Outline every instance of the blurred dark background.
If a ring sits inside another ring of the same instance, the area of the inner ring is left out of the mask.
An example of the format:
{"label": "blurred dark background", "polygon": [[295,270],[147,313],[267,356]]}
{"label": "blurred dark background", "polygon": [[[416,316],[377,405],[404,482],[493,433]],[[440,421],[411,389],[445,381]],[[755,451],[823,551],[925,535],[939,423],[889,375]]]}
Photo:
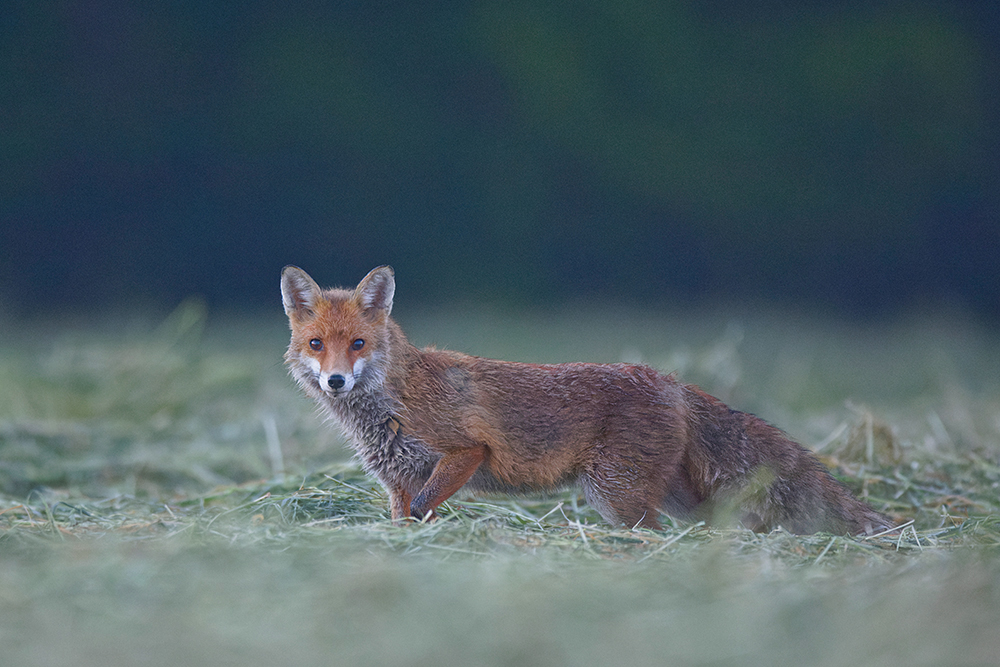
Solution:
{"label": "blurred dark background", "polygon": [[267,2],[8,0],[0,14],[0,307],[15,313],[170,303],[196,293],[216,307],[277,307],[278,274],[284,263],[297,263],[323,283],[353,284],[376,264],[392,263],[409,300],[475,299],[528,303],[601,297],[661,302],[768,301],[864,316],[949,301],[991,319],[1000,316],[1000,169],[998,159],[998,2],[607,2]]}

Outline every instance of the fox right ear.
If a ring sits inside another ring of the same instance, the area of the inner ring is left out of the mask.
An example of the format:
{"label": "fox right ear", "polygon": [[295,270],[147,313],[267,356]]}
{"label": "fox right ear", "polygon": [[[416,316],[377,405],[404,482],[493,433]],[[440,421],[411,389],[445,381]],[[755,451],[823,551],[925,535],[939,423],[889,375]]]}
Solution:
{"label": "fox right ear", "polygon": [[304,271],[298,267],[289,265],[282,270],[281,285],[282,299],[285,312],[290,318],[293,313],[299,313],[305,311],[312,311],[321,291],[317,283]]}

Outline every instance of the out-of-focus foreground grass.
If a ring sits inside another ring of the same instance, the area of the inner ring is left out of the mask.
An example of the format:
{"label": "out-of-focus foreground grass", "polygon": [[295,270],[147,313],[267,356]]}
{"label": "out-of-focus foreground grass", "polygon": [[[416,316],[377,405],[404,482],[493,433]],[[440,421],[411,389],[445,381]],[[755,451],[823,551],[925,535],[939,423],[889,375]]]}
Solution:
{"label": "out-of-focus foreground grass", "polygon": [[756,412],[815,449],[848,485],[874,505],[912,523],[902,534],[865,539],[820,535],[806,537],[678,523],[661,532],[612,530],[581,502],[575,490],[547,498],[458,499],[447,504],[436,524],[390,526],[382,491],[352,464],[339,439],[288,380],[280,360],[287,339],[280,311],[257,319],[210,317],[191,301],[158,324],[145,320],[0,322],[0,663],[25,665],[208,664],[716,664],[993,664],[1000,647],[1000,336],[960,316],[913,317],[887,324],[849,325],[780,313],[713,311],[681,314],[590,308],[556,314],[458,310],[399,314],[412,340],[487,356],[535,361],[642,361],[696,383],[740,409]]}

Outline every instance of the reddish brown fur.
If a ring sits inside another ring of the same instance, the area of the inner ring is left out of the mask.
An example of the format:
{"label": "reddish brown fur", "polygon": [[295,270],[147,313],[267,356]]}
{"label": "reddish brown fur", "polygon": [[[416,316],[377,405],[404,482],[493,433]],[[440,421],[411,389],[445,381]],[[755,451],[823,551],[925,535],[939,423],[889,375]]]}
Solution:
{"label": "reddish brown fur", "polygon": [[[872,533],[892,527],[891,520],[862,503],[830,475],[814,455],[757,417],[731,409],[699,389],[641,365],[584,363],[541,365],[500,361],[412,346],[390,316],[395,281],[390,267],[375,268],[354,290],[321,290],[302,270],[287,266],[282,277],[283,299],[293,333],[286,359],[299,384],[342,425],[366,469],[380,480],[389,493],[393,519],[433,517],[434,508],[460,489],[509,493],[544,492],[579,482],[589,503],[610,523],[658,528],[660,511],[682,518],[735,519],[757,531],[780,525],[794,532]],[[364,366],[347,392],[322,385],[328,373],[351,373],[360,358]],[[324,342],[320,353],[308,346],[314,338]],[[350,348],[359,338],[365,341],[360,352]]]}

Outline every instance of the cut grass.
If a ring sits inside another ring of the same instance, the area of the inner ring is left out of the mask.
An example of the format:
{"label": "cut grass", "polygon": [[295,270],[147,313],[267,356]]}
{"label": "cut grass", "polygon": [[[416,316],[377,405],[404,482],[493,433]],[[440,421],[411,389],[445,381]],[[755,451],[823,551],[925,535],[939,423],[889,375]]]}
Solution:
{"label": "cut grass", "polygon": [[[682,523],[659,532],[609,527],[571,491],[545,499],[450,500],[441,507],[440,520],[427,524],[393,525],[388,519],[384,494],[355,465],[346,466],[296,482],[290,479],[221,487],[207,494],[192,494],[161,503],[125,496],[97,500],[76,498],[54,491],[16,503],[8,499],[0,513],[5,541],[118,538],[124,540],[169,540],[181,534],[210,543],[220,540],[231,545],[274,545],[282,549],[310,540],[344,539],[391,553],[408,554],[438,550],[494,559],[518,550],[642,562],[652,559],[672,561],[679,557],[695,557],[708,545],[723,544],[732,556],[744,556],[760,550],[793,566],[816,565],[836,566],[844,560],[855,565],[860,557],[879,563],[925,551],[1000,547],[1000,512],[985,500],[974,503],[963,496],[956,510],[956,495],[938,484],[927,485],[903,476],[899,468],[890,475],[866,474],[868,488],[906,489],[907,497],[917,503],[904,508],[917,518],[906,520],[901,531],[865,538],[825,535],[795,536],[778,529],[764,536],[747,530]],[[880,506],[887,505],[871,494],[868,501]],[[980,512],[965,515],[972,507]]]}
{"label": "cut grass", "polygon": [[[608,527],[574,489],[547,497],[455,498],[444,505],[438,522],[397,526],[388,521],[385,493],[347,457],[338,438],[288,380],[279,361],[286,340],[279,312],[270,327],[235,319],[205,327],[204,310],[192,301],[158,326],[129,323],[67,331],[42,322],[19,326],[0,340],[0,597],[0,637],[10,664],[258,664],[296,661],[353,664],[803,664],[977,664],[1000,655],[1000,387],[996,340],[983,330],[932,319],[849,330],[829,322],[752,314],[736,325],[713,313],[694,318],[594,312],[506,320],[488,310],[456,318],[445,312],[403,323],[417,343],[437,342],[479,354],[536,361],[642,359],[778,423],[815,448],[844,482],[875,506],[910,522],[902,532],[868,538],[753,532],[677,521],[658,532]],[[669,330],[671,344],[656,343]]]}

